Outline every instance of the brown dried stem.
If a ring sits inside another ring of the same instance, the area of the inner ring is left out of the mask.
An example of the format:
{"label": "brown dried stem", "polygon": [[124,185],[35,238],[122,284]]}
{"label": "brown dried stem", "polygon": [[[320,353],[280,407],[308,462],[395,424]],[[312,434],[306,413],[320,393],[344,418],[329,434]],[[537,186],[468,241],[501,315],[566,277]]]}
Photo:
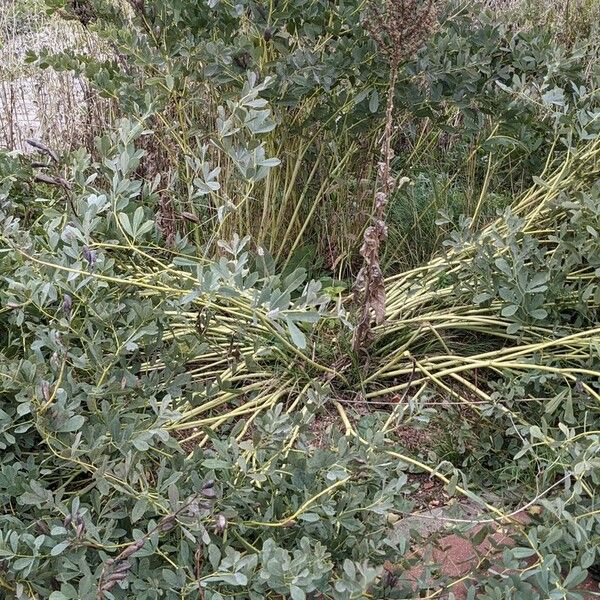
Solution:
{"label": "brown dried stem", "polygon": [[396,180],[391,173],[391,162],[394,156],[392,141],[394,130],[394,95],[400,66],[417,51],[434,29],[436,14],[435,0],[384,0],[383,6],[377,6],[373,1],[369,7],[366,27],[390,65],[390,77],[387,96],[385,125],[381,145],[381,157],[378,166],[378,189],[375,195],[372,219],[373,223],[366,228],[360,252],[363,259],[363,266],[358,274],[355,286],[356,298],[360,297],[359,319],[353,337],[353,347],[356,352],[364,349],[371,342],[371,325],[373,316],[376,324],[384,322],[386,300],[384,279],[380,263],[380,248],[387,236],[386,206],[391,195],[406,179]]}

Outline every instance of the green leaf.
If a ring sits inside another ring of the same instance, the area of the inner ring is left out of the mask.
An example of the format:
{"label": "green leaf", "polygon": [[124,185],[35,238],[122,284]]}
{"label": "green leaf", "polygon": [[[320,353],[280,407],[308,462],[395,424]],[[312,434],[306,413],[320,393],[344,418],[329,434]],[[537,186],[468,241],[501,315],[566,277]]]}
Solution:
{"label": "green leaf", "polygon": [[281,163],[280,159],[273,157],[275,158],[266,159],[260,162],[259,164],[260,166],[269,167],[274,167],[280,165]]}
{"label": "green leaf", "polygon": [[368,90],[363,90],[356,95],[354,99],[355,104],[359,104],[368,96],[369,92]]}
{"label": "green leaf", "polygon": [[169,569],[164,568],[161,572],[161,575],[163,579],[169,587],[176,589],[180,589],[182,584],[181,579],[176,573]]}
{"label": "green leaf", "polygon": [[475,304],[479,305],[484,303],[491,299],[492,299],[492,295],[486,292],[482,292],[474,296],[473,301]]}
{"label": "green leaf", "polygon": [[545,439],[545,437],[541,430],[537,425],[534,425],[529,428],[530,435],[535,439]]}
{"label": "green leaf", "polygon": [[173,509],[177,508],[179,504],[180,496],[179,489],[176,483],[171,483],[168,488],[168,494],[169,500]]}
{"label": "green leaf", "polygon": [[62,432],[71,432],[78,431],[83,425],[85,421],[84,417],[80,415],[75,415],[70,417],[67,421],[58,428],[57,427],[57,431]]}
{"label": "green leaf", "polygon": [[594,564],[594,558],[596,553],[595,549],[592,548],[585,551],[585,552],[582,556],[580,561],[580,565],[582,569],[587,569]]}
{"label": "green leaf", "polygon": [[582,569],[578,566],[574,566],[571,570],[568,575],[565,579],[563,585],[566,588],[573,588],[579,585],[585,581],[587,577],[587,571]]}
{"label": "green leaf", "polygon": [[346,574],[352,580],[354,580],[356,576],[356,569],[354,564],[351,560],[347,559],[345,559],[343,563],[343,569]]}
{"label": "green leaf", "polygon": [[376,113],[379,107],[379,94],[377,90],[378,89],[374,89],[371,94],[370,96],[369,103],[369,109],[371,113]]}
{"label": "green leaf", "polygon": [[70,544],[70,541],[67,540],[60,543],[52,547],[51,551],[50,552],[51,556],[57,556],[63,552]]}
{"label": "green leaf", "polygon": [[512,555],[517,559],[527,558],[535,554],[537,552],[532,548],[520,547],[516,547],[511,550]]}
{"label": "green leaf", "polygon": [[290,585],[290,596],[292,600],[306,600],[306,596],[304,591],[300,588],[295,585],[291,584],[293,585]]}
{"label": "green leaf", "polygon": [[306,349],[306,338],[302,332],[295,324],[290,318],[286,318],[286,321],[291,338],[293,342],[298,348],[302,349]]}
{"label": "green leaf", "polygon": [[133,217],[133,226],[132,224],[133,235],[137,238],[137,233],[140,226],[144,218],[144,210],[140,205],[135,211]]}
{"label": "green leaf", "polygon": [[563,394],[558,394],[556,395],[545,403],[544,412],[547,414],[553,414],[558,408],[564,399],[565,395]]}
{"label": "green leaf", "polygon": [[217,470],[229,469],[233,466],[226,461],[218,459],[205,459],[202,463],[203,466],[208,469]]}
{"label": "green leaf", "polygon": [[27,570],[33,565],[35,559],[31,557],[23,557],[14,561],[13,568],[18,571]]}
{"label": "green leaf", "polygon": [[133,233],[129,219],[128,215],[124,213],[118,213],[118,219],[121,226],[124,230],[129,236],[133,237]]}
{"label": "green leaf", "polygon": [[315,513],[311,512],[307,512],[300,515],[299,519],[303,521],[310,522],[318,522],[320,519],[319,515]]}
{"label": "green leaf", "polygon": [[540,309],[531,310],[529,314],[534,318],[538,320],[543,320],[547,318],[548,314],[547,310],[546,310],[542,308],[538,308]]}
{"label": "green leaf", "polygon": [[149,232],[152,231],[155,226],[155,222],[150,220],[148,220],[139,227],[136,232],[136,237],[140,237]]}
{"label": "green leaf", "polygon": [[516,314],[516,313],[519,309],[519,306],[515,305],[509,305],[505,307],[504,307],[501,312],[502,316],[506,317],[510,317]]}
{"label": "green leaf", "polygon": [[131,518],[132,524],[140,520],[144,514],[148,506],[148,500],[146,496],[141,496],[136,502],[132,510],[131,514]]}
{"label": "green leaf", "polygon": [[495,264],[498,269],[503,273],[510,276],[512,273],[511,269],[506,259],[502,258],[499,258],[495,260]]}
{"label": "green leaf", "polygon": [[507,332],[510,336],[518,332],[521,328],[521,324],[517,322],[513,323],[512,323],[507,326]]}

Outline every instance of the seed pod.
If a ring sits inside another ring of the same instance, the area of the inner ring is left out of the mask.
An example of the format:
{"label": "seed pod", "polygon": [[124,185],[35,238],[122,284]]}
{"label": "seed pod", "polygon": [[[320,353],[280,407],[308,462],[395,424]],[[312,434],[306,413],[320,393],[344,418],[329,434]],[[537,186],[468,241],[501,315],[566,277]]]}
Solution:
{"label": "seed pod", "polygon": [[210,487],[211,488],[203,488],[201,492],[202,495],[206,498],[215,498],[217,495],[216,490],[215,492],[214,488]]}
{"label": "seed pod", "polygon": [[116,558],[116,560],[121,561],[125,559],[134,554],[144,546],[145,542],[145,538],[141,538],[141,539],[124,549]]}
{"label": "seed pod", "polygon": [[122,581],[128,576],[128,572],[116,572],[106,577],[105,581],[105,585],[110,583],[112,582],[114,583]]}
{"label": "seed pod", "polygon": [[36,530],[41,534],[49,534],[50,530],[47,524],[43,520],[39,520],[35,522]]}
{"label": "seed pod", "polygon": [[206,490],[202,490],[202,495],[206,498],[210,498],[210,499],[218,497],[217,496],[217,492],[213,489],[215,488],[209,488]]}
{"label": "seed pod", "polygon": [[181,212],[181,217],[182,217],[187,220],[195,223],[199,223],[200,221],[198,217],[192,213],[188,212]]}
{"label": "seed pod", "polygon": [[122,563],[115,567],[114,571],[112,571],[116,574],[119,573],[123,573],[126,572],[130,570],[132,565],[128,562],[122,562]]}
{"label": "seed pod", "polygon": [[69,294],[65,294],[63,300],[62,308],[67,318],[69,318],[71,313],[72,307],[72,299],[70,295]]}
{"label": "seed pod", "polygon": [[71,523],[73,519],[72,515],[70,514],[68,514],[65,518],[63,522],[63,524],[65,528],[69,526]]}
{"label": "seed pod", "polygon": [[49,401],[51,397],[50,386],[48,382],[43,380],[42,385],[42,394],[44,398],[44,399],[47,403]]}
{"label": "seed pod", "polygon": [[160,521],[159,526],[160,530],[164,532],[171,530],[174,526],[174,523],[176,519],[174,515],[170,515],[165,517]]}
{"label": "seed pod", "polygon": [[102,585],[103,586],[99,589],[103,592],[110,591],[114,585],[116,585],[117,582],[113,580],[114,581],[110,581]]}
{"label": "seed pod", "polygon": [[27,139],[26,143],[44,154],[48,155],[53,161],[58,162],[59,158],[57,154],[51,149],[39,140],[33,139]]}
{"label": "seed pod", "polygon": [[60,365],[59,354],[55,351],[52,355],[50,359],[50,364],[54,369],[58,369]]}
{"label": "seed pod", "polygon": [[53,177],[48,175],[44,173],[38,173],[34,176],[34,180],[38,182],[59,186],[69,190],[72,189],[72,184],[68,181],[61,177]]}
{"label": "seed pod", "polygon": [[233,57],[233,60],[238,67],[245,70],[249,68],[251,64],[251,55],[247,52],[243,52]]}
{"label": "seed pod", "polygon": [[214,529],[216,533],[221,533],[226,529],[227,525],[227,521],[226,517],[222,514],[216,515]]}
{"label": "seed pod", "polygon": [[192,500],[187,507],[187,512],[188,516],[195,517],[199,516],[200,512],[200,508],[199,504],[197,500]]}
{"label": "seed pod", "polygon": [[83,245],[82,252],[85,259],[88,263],[89,265],[93,267],[96,261],[96,252],[92,251],[87,245]]}
{"label": "seed pod", "polygon": [[78,524],[76,530],[76,537],[80,538],[83,534],[85,530],[85,524],[81,518],[81,521],[79,516],[77,520]]}

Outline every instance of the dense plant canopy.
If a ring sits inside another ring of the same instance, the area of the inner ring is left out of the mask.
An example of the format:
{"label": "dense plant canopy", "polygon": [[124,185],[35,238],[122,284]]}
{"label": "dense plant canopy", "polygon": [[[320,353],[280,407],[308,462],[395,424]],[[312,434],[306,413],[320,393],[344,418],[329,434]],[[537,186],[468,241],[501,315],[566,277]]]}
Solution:
{"label": "dense plant canopy", "polygon": [[[31,68],[73,72],[113,106],[117,116],[92,143],[66,149],[48,135],[23,149],[0,149],[0,598],[57,600],[287,598],[337,599],[382,598],[583,599],[582,584],[598,571],[600,539],[600,99],[592,4],[557,35],[554,24],[532,18],[529,3],[503,11],[490,5],[441,2],[423,23],[418,43],[394,62],[383,51],[392,30],[377,31],[373,14],[394,14],[409,40],[412,25],[401,9],[422,3],[390,0],[397,12],[372,13],[374,5],[358,0],[239,1],[46,0],[47,20],[64,19],[96,45],[97,52],[43,50],[26,55]],[[512,546],[484,552],[470,574],[454,576],[424,555],[445,530],[427,537],[403,524],[422,509],[423,482],[439,482],[449,529],[478,543],[502,525],[510,531]],[[371,225],[379,227],[377,262],[385,302],[356,308],[356,283]],[[358,321],[367,318],[370,338],[352,347]],[[467,501],[478,513],[466,520],[460,510]],[[14,22],[2,34],[19,35]]]}

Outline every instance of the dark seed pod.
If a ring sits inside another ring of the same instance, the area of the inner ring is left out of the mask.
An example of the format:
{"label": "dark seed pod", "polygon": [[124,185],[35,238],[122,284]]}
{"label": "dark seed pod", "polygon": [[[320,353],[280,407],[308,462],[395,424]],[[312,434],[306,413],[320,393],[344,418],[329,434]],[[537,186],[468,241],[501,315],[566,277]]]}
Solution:
{"label": "dark seed pod", "polygon": [[212,488],[206,488],[202,489],[201,494],[206,498],[215,498],[217,495],[215,489],[211,487]]}
{"label": "dark seed pod", "polygon": [[50,359],[50,364],[53,369],[58,369],[60,365],[59,355],[55,350],[52,355]]}
{"label": "dark seed pod", "polygon": [[89,264],[90,266],[94,266],[94,265],[96,261],[96,253],[90,249],[87,245],[83,245],[82,252],[85,259]]}
{"label": "dark seed pod", "polygon": [[226,517],[222,514],[216,515],[214,529],[216,533],[221,533],[226,529],[227,525],[227,521]]}
{"label": "dark seed pod", "polygon": [[110,581],[102,585],[103,586],[99,589],[103,592],[110,591],[114,585],[116,585],[117,582],[113,580],[114,581]]}
{"label": "dark seed pod", "polygon": [[142,0],[130,0],[130,4],[131,4],[135,11],[142,13],[143,13],[144,9],[144,1]]}
{"label": "dark seed pod", "polygon": [[105,586],[106,585],[112,582],[116,583],[117,582],[123,581],[128,576],[128,572],[116,572],[106,577],[105,582]]}
{"label": "dark seed pod", "polygon": [[44,154],[48,155],[53,161],[58,162],[59,160],[58,155],[51,149],[39,140],[33,139],[27,139],[26,143]]}
{"label": "dark seed pod", "polygon": [[236,65],[240,68],[245,70],[249,68],[251,64],[251,57],[249,53],[243,51],[243,53],[236,55],[233,59]]}
{"label": "dark seed pod", "polygon": [[116,567],[115,566],[114,573],[122,573],[126,572],[130,570],[132,565],[128,562],[123,562]]}
{"label": "dark seed pod", "polygon": [[267,27],[264,31],[263,33],[263,37],[265,41],[269,41],[272,39],[274,31],[271,27]]}
{"label": "dark seed pod", "polygon": [[79,522],[76,529],[76,537],[80,538],[83,534],[85,530],[85,524],[82,520],[82,522]]}
{"label": "dark seed pod", "polygon": [[159,524],[159,527],[161,531],[165,532],[170,530],[173,529],[174,525],[176,519],[174,515],[169,515],[161,520]]}
{"label": "dark seed pod", "polygon": [[200,221],[198,217],[195,214],[188,212],[185,211],[180,213],[181,217],[187,220],[195,223],[199,223]]}
{"label": "dark seed pod", "polygon": [[67,318],[69,318],[71,313],[72,307],[72,299],[69,294],[65,294],[63,300],[62,308]]}
{"label": "dark seed pod", "polygon": [[199,516],[200,512],[200,508],[199,504],[196,500],[192,500],[194,501],[190,502],[187,508],[187,512],[188,516],[195,517]]}
{"label": "dark seed pod", "polygon": [[44,398],[44,399],[47,403],[50,400],[51,396],[50,386],[48,382],[43,380],[42,385],[42,394]]}
{"label": "dark seed pod", "polygon": [[63,522],[63,524],[65,528],[69,526],[72,522],[73,518],[71,514],[68,514],[65,518]]}
{"label": "dark seed pod", "polygon": [[47,524],[42,520],[38,520],[35,524],[36,530],[41,534],[49,534],[50,530]]}
{"label": "dark seed pod", "polygon": [[[128,569],[127,571],[115,572],[102,579],[102,584],[100,588],[101,591],[108,591],[118,583],[125,580],[129,574]],[[129,563],[127,567],[130,567]]]}
{"label": "dark seed pod", "polygon": [[124,549],[115,559],[121,561],[134,554],[143,547],[146,541],[145,538],[141,538],[141,539]]}

